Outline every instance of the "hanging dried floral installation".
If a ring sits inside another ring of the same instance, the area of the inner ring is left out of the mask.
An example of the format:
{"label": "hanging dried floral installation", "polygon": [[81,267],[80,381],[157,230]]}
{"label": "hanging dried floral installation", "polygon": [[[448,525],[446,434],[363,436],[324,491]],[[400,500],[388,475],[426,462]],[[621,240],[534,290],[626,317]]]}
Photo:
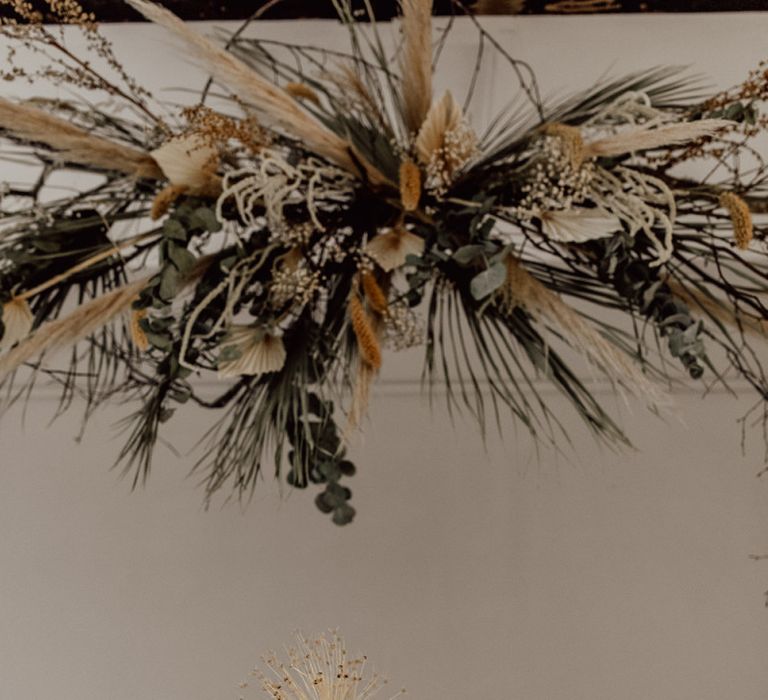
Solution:
{"label": "hanging dried floral installation", "polygon": [[[4,184],[0,209],[0,377],[11,403],[43,375],[60,383],[62,411],[83,394],[87,418],[104,400],[139,400],[117,462],[139,483],[147,476],[162,427],[188,401],[207,407],[215,417],[195,463],[209,497],[225,487],[245,497],[266,465],[297,488],[320,484],[315,504],[341,525],[355,516],[345,479],[356,471],[346,456],[346,434],[363,420],[371,388],[389,350],[423,346],[425,385],[442,384],[450,407],[462,405],[484,426],[489,418],[505,430],[504,408],[538,440],[556,446],[567,438],[559,411],[540,388],[542,378],[556,388],[599,439],[621,445],[629,440],[574,364],[577,353],[618,392],[633,394],[653,408],[664,404],[667,389],[687,376],[705,389],[735,381],[755,392],[755,404],[742,424],[766,428],[768,383],[765,373],[768,275],[767,229],[758,216],[768,211],[768,165],[758,147],[768,121],[759,110],[768,93],[768,69],[762,65],[732,90],[708,96],[675,69],[656,69],[601,83],[558,103],[542,101],[531,67],[513,57],[471,16],[461,19],[477,29],[478,67],[491,51],[503,58],[517,81],[513,104],[480,133],[469,117],[473,97],[433,91],[433,70],[455,18],[433,33],[430,0],[402,0],[395,60],[372,16],[359,25],[345,1],[333,1],[351,36],[348,54],[233,35],[224,48],[147,0],[130,0],[131,5],[172,34],[211,81],[194,106],[178,109],[160,104],[125,72],[93,21],[74,1],[48,3],[62,23],[79,26],[95,56],[78,56],[67,48],[61,29],[45,24],[27,2],[4,0],[24,22],[2,24],[9,54],[1,75],[8,81],[52,81],[109,96],[108,108],[77,100],[0,100],[0,122],[7,161],[36,168],[30,185]],[[46,196],[46,186],[63,170],[89,175],[76,195]],[[199,379],[209,376],[222,384],[217,399],[199,393]],[[64,349],[70,354],[64,367],[45,361]]]}

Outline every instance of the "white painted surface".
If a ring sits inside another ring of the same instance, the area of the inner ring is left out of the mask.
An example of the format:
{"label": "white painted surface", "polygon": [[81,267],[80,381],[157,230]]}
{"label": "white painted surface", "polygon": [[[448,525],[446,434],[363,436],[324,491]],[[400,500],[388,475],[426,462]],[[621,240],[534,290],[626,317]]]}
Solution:
{"label": "white painted surface", "polygon": [[[309,633],[340,625],[354,650],[364,650],[393,681],[418,699],[519,698],[529,700],[765,700],[768,683],[768,612],[762,607],[768,564],[748,560],[749,553],[768,553],[768,485],[754,476],[761,466],[757,438],[741,458],[735,419],[746,404],[724,396],[678,396],[678,409],[687,424],[657,420],[638,409],[624,417],[641,452],[615,456],[579,439],[580,459],[571,463],[544,453],[540,464],[530,458],[530,444],[511,429],[504,445],[492,437],[486,452],[469,421],[452,424],[441,410],[433,416],[414,391],[387,385],[374,402],[363,442],[353,450],[361,469],[351,484],[359,517],[350,528],[336,529],[313,509],[311,493],[294,493],[282,500],[268,477],[246,510],[231,506],[204,512],[193,479],[184,480],[191,461],[162,450],[147,490],[132,495],[108,468],[119,442],[111,430],[126,408],[101,412],[80,445],[72,440],[78,426],[75,414],[47,426],[53,405],[42,395],[30,403],[23,432],[18,411],[1,419],[0,438],[0,700],[207,700],[239,697],[237,684],[265,649],[281,645],[298,626]],[[546,89],[565,91],[587,85],[596,74],[664,63],[692,63],[722,86],[737,81],[763,56],[768,17],[759,15],[490,19],[500,39],[517,55],[532,63]],[[162,41],[158,31],[142,26],[109,30],[136,77],[155,86],[199,85],[201,81]],[[269,35],[332,42],[338,30],[328,23],[276,23],[258,28]],[[167,437],[183,451],[206,426],[207,414],[194,410],[173,420]],[[418,372],[417,356],[392,358],[384,378],[409,378]],[[471,47],[458,45],[448,71],[464,72]],[[485,86],[488,103],[501,100],[508,83],[498,78]]]}

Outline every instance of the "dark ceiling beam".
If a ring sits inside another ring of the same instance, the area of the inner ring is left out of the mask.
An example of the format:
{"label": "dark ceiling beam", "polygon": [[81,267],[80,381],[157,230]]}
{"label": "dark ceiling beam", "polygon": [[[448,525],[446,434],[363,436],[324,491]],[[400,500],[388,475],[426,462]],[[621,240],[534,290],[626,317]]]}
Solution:
{"label": "dark ceiling beam", "polygon": [[[768,10],[768,0],[465,0],[476,14],[566,14],[628,12],[684,12],[753,11]],[[231,2],[227,0],[162,0],[163,4],[186,20],[206,20],[245,19],[267,1]],[[263,19],[335,18],[336,14],[330,0],[282,0],[264,14]],[[85,9],[94,13],[100,22],[140,21],[140,16],[120,0],[80,0]],[[397,0],[371,0],[377,19],[386,20],[396,14]],[[435,14],[446,15],[456,10],[451,0],[434,0]],[[364,0],[352,0],[352,7],[364,13]],[[32,5],[44,12],[47,5],[39,0],[33,0]],[[11,12],[7,7],[0,6],[0,16],[9,16]]]}

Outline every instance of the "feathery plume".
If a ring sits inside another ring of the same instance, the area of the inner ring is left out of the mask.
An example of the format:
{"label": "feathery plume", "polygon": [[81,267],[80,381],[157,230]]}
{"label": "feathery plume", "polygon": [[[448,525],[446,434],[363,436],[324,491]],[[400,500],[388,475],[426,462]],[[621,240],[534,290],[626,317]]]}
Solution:
{"label": "feathery plume", "polygon": [[350,296],[348,304],[348,315],[356,338],[361,359],[374,370],[380,369],[382,363],[381,348],[376,331],[356,292],[353,292]]}
{"label": "feathery plume", "polygon": [[733,124],[731,121],[718,119],[706,119],[697,121],[663,125],[650,128],[645,126],[623,131],[611,136],[588,142],[584,145],[584,158],[619,155],[627,153],[682,144],[694,140],[712,135],[719,130]]}
{"label": "feathery plume", "polygon": [[732,192],[723,192],[719,197],[719,202],[720,206],[727,210],[730,216],[733,228],[734,239],[738,248],[742,250],[748,249],[753,237],[753,224],[750,209],[744,200],[736,194]]}
{"label": "feathery plume", "polygon": [[116,171],[139,178],[160,179],[162,174],[157,164],[149,154],[135,148],[97,136],[60,118],[27,104],[17,104],[0,97],[0,128],[4,129],[17,138],[27,141],[44,144],[60,154],[62,160],[103,170]]}
{"label": "feathery plume", "polygon": [[401,55],[400,66],[402,89],[403,118],[406,126],[411,133],[418,132],[429,110],[432,99],[432,47],[431,26],[432,0],[401,0],[402,27],[404,43]]}
{"label": "feathery plume", "polygon": [[376,280],[375,275],[370,272],[366,271],[361,274],[362,287],[369,306],[372,310],[380,315],[386,314],[388,307],[388,301],[386,295]]}
{"label": "feathery plume", "polygon": [[320,99],[316,91],[306,84],[297,82],[289,82],[284,87],[285,91],[294,98],[301,100],[306,100],[320,106]]}
{"label": "feathery plume", "polygon": [[401,201],[404,211],[414,211],[418,206],[421,195],[421,174],[417,165],[411,159],[406,159],[401,164],[399,170],[399,182]]}
{"label": "feathery plume", "polygon": [[637,396],[643,397],[650,403],[657,403],[660,399],[660,390],[642,372],[631,359],[608,341],[557,295],[528,272],[516,258],[508,256],[506,261],[507,269],[507,281],[498,294],[502,309],[509,311],[518,306],[523,307],[535,316],[541,316],[556,326],[573,347],[583,354],[615,383],[624,387]]}
{"label": "feathery plume", "polygon": [[308,149],[353,173],[359,172],[356,160],[362,164],[369,179],[375,183],[385,182],[386,178],[377,169],[358,154],[354,160],[350,154],[350,144],[318,121],[302,108],[290,94],[265,79],[227,51],[188,27],[184,22],[167,9],[148,0],[126,0],[130,5],[149,20],[165,28],[186,44],[193,54],[214,77],[250,103],[266,117],[288,133],[301,140]]}
{"label": "feathery plume", "polygon": [[740,310],[729,304],[725,300],[714,297],[686,287],[675,279],[667,278],[666,283],[672,294],[683,302],[694,312],[699,310],[711,318],[723,324],[742,329],[765,338],[768,334],[768,319],[763,319]]}
{"label": "feathery plume", "polygon": [[163,217],[178,198],[187,191],[187,187],[169,184],[157,193],[153,200],[150,211],[150,218],[155,221]]}
{"label": "feathery plume", "polygon": [[[310,641],[298,633],[296,646],[287,648],[287,661],[279,660],[273,652],[261,659],[267,671],[256,669],[251,674],[260,682],[260,690],[275,700],[371,700],[388,682],[376,673],[370,673],[366,667],[367,658],[363,656],[355,658],[348,655],[344,642],[337,631],[332,631],[330,638],[323,636]],[[401,691],[388,700],[393,700],[405,691]],[[247,682],[240,685],[244,688],[249,687]]]}
{"label": "feathery plume", "polygon": [[50,321],[42,325],[26,340],[20,343],[0,358],[0,379],[35,357],[50,350],[57,350],[75,344],[111,321],[131,306],[136,297],[152,279],[151,275],[123,286],[81,305],[65,317]]}

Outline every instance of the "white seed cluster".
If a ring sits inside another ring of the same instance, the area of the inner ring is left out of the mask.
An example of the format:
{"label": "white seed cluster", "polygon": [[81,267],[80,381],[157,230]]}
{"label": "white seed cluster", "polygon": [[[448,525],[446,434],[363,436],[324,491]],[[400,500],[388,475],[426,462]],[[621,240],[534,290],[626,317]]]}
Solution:
{"label": "white seed cluster", "polygon": [[385,317],[385,334],[384,341],[387,347],[397,350],[403,350],[422,344],[424,340],[424,329],[418,316],[403,300],[391,303]]}
{"label": "white seed cluster", "polygon": [[299,246],[306,245],[310,240],[312,235],[317,229],[313,222],[307,221],[299,224],[282,224],[275,226],[270,229],[270,240],[279,242],[289,246]]}
{"label": "white seed cluster", "polygon": [[425,189],[437,195],[441,195],[445,193],[459,170],[473,157],[477,150],[477,138],[474,132],[466,123],[462,122],[454,128],[447,131],[444,136],[442,146],[433,152],[426,167]]}
{"label": "white seed cluster", "polygon": [[513,210],[514,215],[523,220],[529,220],[540,211],[558,211],[570,209],[588,199],[595,167],[593,162],[586,162],[577,168],[573,167],[570,155],[564,147],[562,139],[556,136],[545,136],[540,139],[533,157],[529,178],[521,188],[524,196]]}
{"label": "white seed cluster", "polygon": [[353,233],[351,227],[345,227],[326,234],[306,253],[306,257],[313,267],[319,268],[331,262],[336,263],[342,262],[350,256],[357,255],[358,251],[357,246],[352,246],[346,241]]}
{"label": "white seed cluster", "polygon": [[280,308],[291,302],[291,306],[302,306],[308,303],[312,298],[319,285],[320,277],[318,271],[312,271],[302,264],[294,268],[285,267],[274,272],[270,288],[270,302],[276,308]]}

